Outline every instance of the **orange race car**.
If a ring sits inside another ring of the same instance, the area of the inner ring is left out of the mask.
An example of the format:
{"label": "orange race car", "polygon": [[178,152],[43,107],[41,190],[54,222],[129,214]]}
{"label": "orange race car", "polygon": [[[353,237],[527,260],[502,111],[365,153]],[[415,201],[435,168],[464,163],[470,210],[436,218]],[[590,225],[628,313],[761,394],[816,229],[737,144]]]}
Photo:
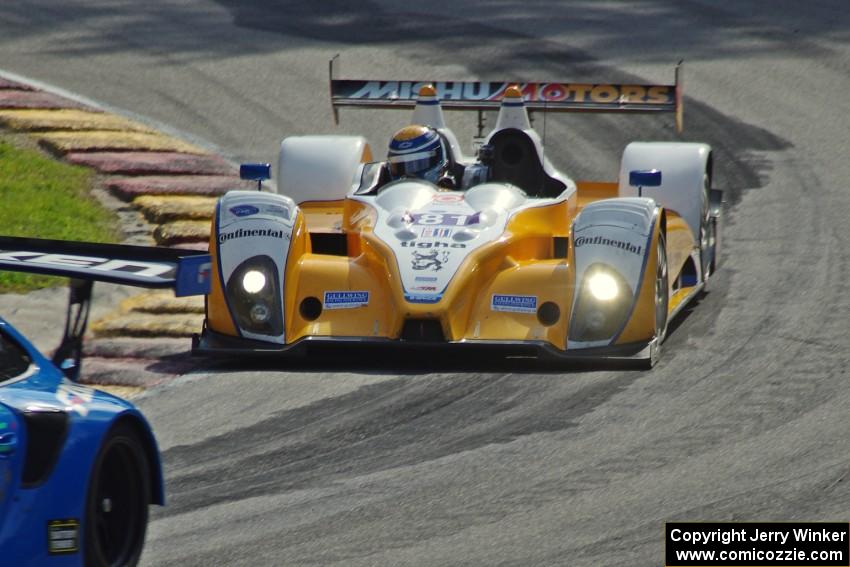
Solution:
{"label": "orange race car", "polygon": [[[386,160],[377,160],[365,138],[352,136],[302,136],[286,138],[281,144],[277,192],[232,191],[218,201],[210,243],[214,271],[203,332],[194,339],[193,352],[208,355],[297,353],[314,343],[441,345],[448,349],[475,346],[556,358],[627,359],[653,365],[669,322],[704,286],[718,264],[721,193],[711,189],[712,148],[700,143],[633,142],[623,152],[619,180],[608,182],[575,181],[551,165],[527,111],[675,112],[681,125],[681,94],[678,77],[675,85],[609,85],[549,83],[495,83],[338,80],[331,65],[331,98],[335,115],[339,107],[413,108],[412,120],[393,137]],[[443,117],[443,108],[500,112],[474,157],[465,156]],[[242,176],[260,181],[271,177],[268,164],[246,164]]]}

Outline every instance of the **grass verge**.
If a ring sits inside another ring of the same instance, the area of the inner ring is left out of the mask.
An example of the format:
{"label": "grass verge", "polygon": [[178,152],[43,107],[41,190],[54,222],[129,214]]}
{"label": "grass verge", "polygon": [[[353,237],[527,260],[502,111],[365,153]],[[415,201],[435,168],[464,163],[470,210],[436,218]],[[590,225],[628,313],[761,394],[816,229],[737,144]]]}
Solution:
{"label": "grass verge", "polygon": [[[121,240],[117,218],[89,194],[94,175],[89,169],[56,161],[33,149],[18,147],[0,137],[0,235],[101,242],[117,242]],[[65,279],[12,272],[0,271],[0,293],[11,292],[21,293],[45,287],[64,284]]]}

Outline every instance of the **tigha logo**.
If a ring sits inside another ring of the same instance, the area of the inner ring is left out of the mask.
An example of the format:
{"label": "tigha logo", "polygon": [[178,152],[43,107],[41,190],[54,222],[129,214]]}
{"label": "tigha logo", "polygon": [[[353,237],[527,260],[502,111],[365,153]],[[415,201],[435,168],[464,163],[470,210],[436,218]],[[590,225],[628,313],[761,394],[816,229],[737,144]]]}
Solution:
{"label": "tigha logo", "polygon": [[587,245],[603,245],[618,248],[639,255],[642,253],[642,246],[637,246],[629,242],[605,238],[601,236],[593,236],[591,237],[578,237],[575,241],[575,247],[578,248]]}
{"label": "tigha logo", "polygon": [[422,241],[419,240],[415,241],[401,241],[401,247],[416,248],[456,248],[460,249],[467,248],[467,245],[463,243],[440,241]]}

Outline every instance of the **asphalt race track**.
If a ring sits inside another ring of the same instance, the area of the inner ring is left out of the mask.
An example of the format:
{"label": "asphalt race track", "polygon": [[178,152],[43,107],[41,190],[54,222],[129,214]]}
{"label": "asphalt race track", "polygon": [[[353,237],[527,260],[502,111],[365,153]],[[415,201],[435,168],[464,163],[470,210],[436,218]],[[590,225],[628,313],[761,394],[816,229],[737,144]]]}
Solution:
{"label": "asphalt race track", "polygon": [[[347,77],[672,81],[673,63],[685,58],[685,140],[710,142],[716,151],[715,186],[726,190],[725,264],[708,293],[673,329],[653,372],[542,368],[530,361],[446,360],[351,352],[288,365],[213,365],[140,398],[164,449],[169,505],[154,512],[143,565],[495,565],[645,566],[661,564],[665,520],[850,520],[850,353],[850,96],[850,12],[845,1],[528,2],[438,1],[426,3],[242,0],[19,0],[0,4],[0,67],[149,118],[211,143],[233,158],[274,161],[280,137],[306,133],[365,133],[378,149],[408,118],[405,113],[345,112],[339,130],[334,130],[327,98],[327,59],[338,51]],[[569,115],[546,119],[548,155],[575,178],[614,178],[624,143],[634,139],[677,139],[667,118]],[[470,140],[472,117],[448,115],[461,140]]]}

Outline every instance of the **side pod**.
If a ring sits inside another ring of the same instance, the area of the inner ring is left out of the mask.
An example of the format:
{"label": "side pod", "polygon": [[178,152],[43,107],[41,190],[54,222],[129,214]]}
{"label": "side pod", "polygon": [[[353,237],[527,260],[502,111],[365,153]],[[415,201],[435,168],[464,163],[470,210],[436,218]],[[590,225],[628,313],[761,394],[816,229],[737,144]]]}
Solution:
{"label": "side pod", "polygon": [[650,263],[656,256],[655,248],[662,211],[651,198],[615,198],[588,204],[575,219],[572,230],[572,239],[576,291],[574,295],[568,339],[568,350],[612,346],[623,343],[624,333],[629,336],[629,342],[648,342],[654,335],[654,313],[644,314],[644,303],[653,303],[654,289],[650,271],[656,269]]}
{"label": "side pod", "polygon": [[212,287],[207,303],[207,326],[212,330],[226,335],[257,339],[281,344],[285,343],[285,320],[284,291],[286,284],[287,263],[296,239],[303,245],[306,238],[300,210],[290,198],[281,195],[250,191],[231,191],[220,199],[217,205],[209,249],[213,259]]}

